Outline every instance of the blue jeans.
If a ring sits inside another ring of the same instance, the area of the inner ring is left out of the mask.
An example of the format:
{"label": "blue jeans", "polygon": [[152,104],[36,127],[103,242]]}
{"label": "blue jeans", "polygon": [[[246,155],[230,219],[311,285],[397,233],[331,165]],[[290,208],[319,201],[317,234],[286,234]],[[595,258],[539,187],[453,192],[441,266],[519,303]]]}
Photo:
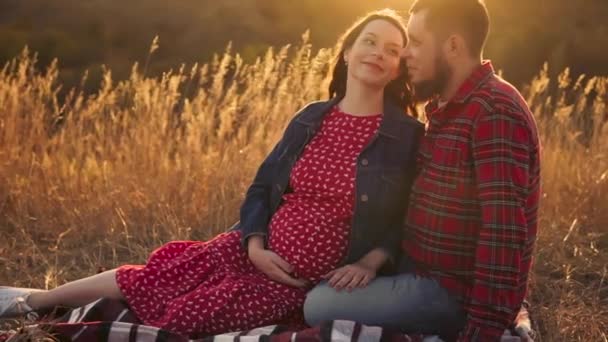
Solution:
{"label": "blue jeans", "polygon": [[355,289],[350,292],[345,291],[337,292],[325,282],[318,285],[308,293],[304,306],[305,319],[309,325],[316,325],[320,322],[339,319],[356,321],[365,324],[385,327],[411,333],[436,334],[449,339],[453,338],[464,327],[466,315],[459,303],[453,298],[433,279],[420,277],[411,272],[394,276],[380,277],[371,282],[367,287]]}

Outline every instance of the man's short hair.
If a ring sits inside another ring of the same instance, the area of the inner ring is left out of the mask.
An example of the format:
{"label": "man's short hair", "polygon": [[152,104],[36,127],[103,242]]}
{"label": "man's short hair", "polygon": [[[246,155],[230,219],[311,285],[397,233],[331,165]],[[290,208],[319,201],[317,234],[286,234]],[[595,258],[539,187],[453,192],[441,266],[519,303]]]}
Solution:
{"label": "man's short hair", "polygon": [[428,10],[425,24],[427,28],[437,35],[442,35],[446,36],[455,32],[462,34],[466,41],[472,56],[480,56],[483,50],[489,31],[490,20],[486,6],[483,0],[416,0],[410,8],[410,15],[423,10]]}

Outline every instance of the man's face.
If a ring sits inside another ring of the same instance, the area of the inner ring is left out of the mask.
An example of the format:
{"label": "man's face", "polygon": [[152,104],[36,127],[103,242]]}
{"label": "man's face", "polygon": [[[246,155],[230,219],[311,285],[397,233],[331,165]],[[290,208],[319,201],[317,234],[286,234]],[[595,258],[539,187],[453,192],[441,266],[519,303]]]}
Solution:
{"label": "man's face", "polygon": [[403,51],[403,56],[406,61],[408,72],[416,97],[421,100],[425,100],[440,93],[445,87],[451,73],[450,67],[447,62],[442,47],[442,42],[439,42],[436,35],[426,27],[426,18],[428,10],[421,10],[411,15],[407,27],[407,32],[408,40],[407,45]]}

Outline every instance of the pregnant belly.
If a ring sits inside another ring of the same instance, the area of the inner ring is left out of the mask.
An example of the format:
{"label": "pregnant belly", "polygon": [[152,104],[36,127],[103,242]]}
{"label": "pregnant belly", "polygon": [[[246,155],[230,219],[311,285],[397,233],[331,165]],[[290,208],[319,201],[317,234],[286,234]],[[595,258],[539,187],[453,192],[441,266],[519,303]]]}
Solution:
{"label": "pregnant belly", "polygon": [[273,217],[270,225],[269,248],[293,266],[295,270],[294,276],[306,279],[314,283],[319,282],[324,274],[336,268],[347,252],[350,230],[350,219],[343,217],[333,217],[322,211],[306,210],[306,216],[296,210],[283,206]]}

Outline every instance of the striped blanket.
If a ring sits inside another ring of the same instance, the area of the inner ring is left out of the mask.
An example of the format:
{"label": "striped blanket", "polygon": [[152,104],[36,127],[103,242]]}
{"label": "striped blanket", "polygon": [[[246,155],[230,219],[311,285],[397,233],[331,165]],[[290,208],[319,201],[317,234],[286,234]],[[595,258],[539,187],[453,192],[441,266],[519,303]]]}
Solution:
{"label": "striped blanket", "polygon": [[[442,341],[438,336],[407,335],[399,332],[349,321],[335,321],[325,322],[318,326],[300,330],[294,330],[284,326],[269,326],[247,331],[243,331],[193,339],[164,330],[141,324],[123,302],[106,299],[100,299],[88,305],[68,311],[57,320],[50,322],[41,322],[23,325],[17,329],[0,331],[0,342],[9,342],[13,340],[25,341],[24,336],[34,336],[51,335],[59,341],[85,342],[89,341],[128,342],[134,341],[155,342],[271,342],[357,341],[372,342],[376,341],[413,342],[438,342]],[[501,342],[522,342],[514,331],[505,331]],[[522,332],[522,327],[529,331],[530,323],[526,315],[519,320],[517,331]]]}

